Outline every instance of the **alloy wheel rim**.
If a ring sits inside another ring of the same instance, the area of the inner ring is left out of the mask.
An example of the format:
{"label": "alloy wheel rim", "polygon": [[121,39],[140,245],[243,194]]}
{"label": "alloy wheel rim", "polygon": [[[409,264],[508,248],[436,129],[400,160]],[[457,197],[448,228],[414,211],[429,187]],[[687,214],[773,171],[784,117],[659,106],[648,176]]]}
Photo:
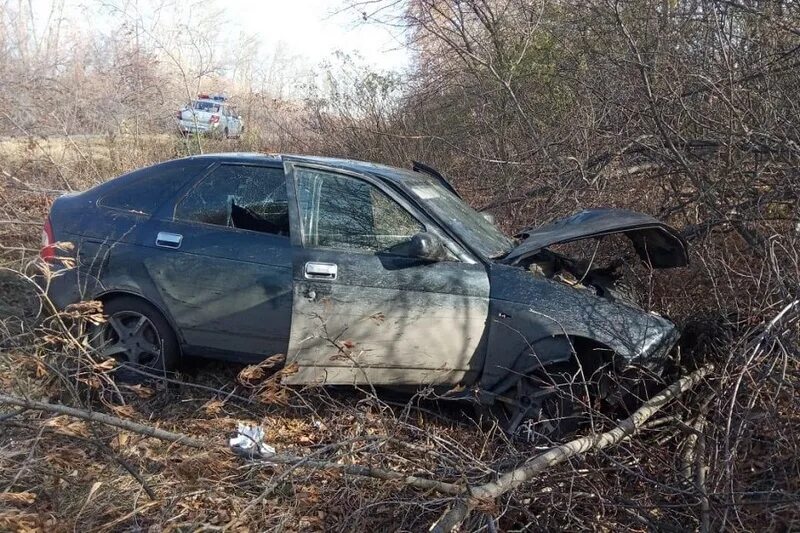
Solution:
{"label": "alloy wheel rim", "polygon": [[140,313],[133,311],[122,311],[109,316],[100,333],[100,354],[105,357],[142,366],[153,367],[160,360],[162,351],[160,335],[151,320]]}
{"label": "alloy wheel rim", "polygon": [[559,411],[557,405],[557,401],[554,396],[549,396],[538,400],[531,407],[529,412],[530,416],[520,422],[514,429],[514,436],[530,443],[551,443],[553,437],[557,431],[558,421],[562,415]]}
{"label": "alloy wheel rim", "polygon": [[538,377],[531,380],[523,379],[518,382],[516,400],[503,406],[508,422],[505,430],[513,437],[529,443],[552,443],[552,438],[557,432],[559,420],[564,416],[558,399],[560,392],[558,387],[549,380]]}

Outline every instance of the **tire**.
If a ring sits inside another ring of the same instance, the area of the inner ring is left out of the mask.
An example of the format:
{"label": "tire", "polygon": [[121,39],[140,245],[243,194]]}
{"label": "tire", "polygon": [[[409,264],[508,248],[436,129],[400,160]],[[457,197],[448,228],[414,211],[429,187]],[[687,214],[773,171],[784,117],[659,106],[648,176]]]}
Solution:
{"label": "tire", "polygon": [[224,129],[223,136],[225,139],[229,139],[229,131],[227,127]]}
{"label": "tire", "polygon": [[577,431],[583,418],[577,398],[581,395],[581,385],[573,382],[576,372],[575,365],[569,363],[552,365],[547,368],[520,378],[514,388],[491,406],[480,406],[478,412],[484,421],[493,421],[512,438],[540,445],[552,445]]}
{"label": "tire", "polygon": [[104,310],[105,322],[92,328],[90,332],[90,343],[102,356],[115,358],[124,366],[131,366],[154,373],[170,372],[176,369],[180,359],[180,349],[176,334],[164,316],[153,306],[141,299],[133,296],[116,296],[104,302]]}

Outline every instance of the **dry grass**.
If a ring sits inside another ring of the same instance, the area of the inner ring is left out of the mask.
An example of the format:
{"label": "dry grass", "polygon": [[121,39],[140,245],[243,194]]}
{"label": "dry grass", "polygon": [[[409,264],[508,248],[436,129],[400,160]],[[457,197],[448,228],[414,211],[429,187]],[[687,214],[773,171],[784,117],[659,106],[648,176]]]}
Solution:
{"label": "dry grass", "polygon": [[[795,236],[775,234],[762,261],[734,255],[737,245],[731,236],[714,236],[695,246],[691,270],[644,280],[653,307],[691,325],[684,347],[684,362],[690,367],[705,359],[715,360],[718,370],[703,388],[674,405],[640,435],[611,450],[585,456],[555,469],[473,514],[465,528],[642,530],[731,529],[794,529],[800,526],[800,442],[800,410],[796,395],[800,383],[798,306],[787,308],[800,275]],[[302,455],[321,453],[319,459],[381,467],[449,482],[484,482],[535,453],[528,444],[508,442],[499,432],[481,429],[458,407],[419,398],[374,397],[369,391],[279,388],[264,385],[269,376],[239,376],[242,367],[197,361],[169,383],[116,384],[107,377],[110,367],[92,359],[82,344],[70,341],[59,321],[42,315],[36,293],[24,278],[38,247],[40,227],[55,191],[84,188],[138,166],[187,153],[182,139],[158,136],[138,139],[106,138],[6,140],[0,143],[3,163],[0,189],[0,387],[4,392],[89,408],[222,444],[239,421],[263,425],[267,442],[283,453]],[[217,451],[199,451],[107,427],[31,411],[17,414],[3,406],[0,410],[0,530],[59,531],[219,530],[230,524],[235,531],[286,530],[424,530],[449,506],[452,498],[383,481],[345,476],[336,472],[260,464]],[[207,151],[253,149],[245,141],[207,142]],[[703,321],[689,320],[697,309],[703,309]],[[698,465],[706,474],[704,484],[697,484]],[[598,417],[598,430],[614,421]],[[782,319],[766,327],[785,308]]]}

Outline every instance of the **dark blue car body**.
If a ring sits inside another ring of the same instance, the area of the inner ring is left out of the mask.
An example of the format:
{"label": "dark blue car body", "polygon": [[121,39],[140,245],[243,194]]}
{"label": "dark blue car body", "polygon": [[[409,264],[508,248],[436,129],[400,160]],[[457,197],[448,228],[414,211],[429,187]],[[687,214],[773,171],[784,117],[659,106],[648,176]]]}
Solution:
{"label": "dark blue car body", "polygon": [[[612,358],[615,369],[635,365],[658,368],[678,337],[669,320],[590,290],[580,290],[530,271],[518,252],[490,249],[503,239],[477,220],[477,214],[455,198],[441,176],[356,161],[312,157],[253,154],[215,154],[170,161],[129,173],[81,193],[65,195],[55,202],[49,220],[55,241],[73,243],[76,267],[62,270],[49,282],[48,293],[57,309],[82,300],[106,300],[122,295],[139,298],[158,310],[173,329],[183,354],[255,363],[275,354],[285,354],[298,371],[285,379],[289,383],[304,383],[440,386],[480,393],[487,401],[512,389],[516,381],[536,368],[576,358]],[[591,213],[607,221],[629,214],[625,229],[634,242],[676,243],[674,231],[645,215],[608,211]],[[279,186],[270,190],[270,201],[240,199],[236,192],[215,200],[209,180],[228,187],[221,175],[236,179],[267,179]],[[433,261],[405,252],[403,236],[419,229],[443,244],[448,257]],[[265,231],[230,221],[237,216],[252,217],[257,209],[275,210],[262,216]],[[360,214],[348,212],[368,205],[369,236],[346,226],[360,223]],[[205,200],[227,206],[226,214],[203,212]],[[352,202],[331,187],[343,183],[358,193]],[[386,250],[362,245],[360,238],[391,245]],[[350,235],[347,246],[337,246],[343,234]]]}

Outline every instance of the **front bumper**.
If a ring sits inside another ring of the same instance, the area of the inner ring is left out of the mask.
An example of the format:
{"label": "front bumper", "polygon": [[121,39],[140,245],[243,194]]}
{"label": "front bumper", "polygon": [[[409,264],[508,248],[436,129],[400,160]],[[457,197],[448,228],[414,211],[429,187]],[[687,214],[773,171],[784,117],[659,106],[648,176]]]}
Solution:
{"label": "front bumper", "polygon": [[677,343],[680,337],[680,333],[676,326],[670,322],[671,328],[665,329],[661,335],[642,353],[628,362],[630,364],[645,368],[655,373],[660,374],[664,369],[669,358],[670,353]]}

